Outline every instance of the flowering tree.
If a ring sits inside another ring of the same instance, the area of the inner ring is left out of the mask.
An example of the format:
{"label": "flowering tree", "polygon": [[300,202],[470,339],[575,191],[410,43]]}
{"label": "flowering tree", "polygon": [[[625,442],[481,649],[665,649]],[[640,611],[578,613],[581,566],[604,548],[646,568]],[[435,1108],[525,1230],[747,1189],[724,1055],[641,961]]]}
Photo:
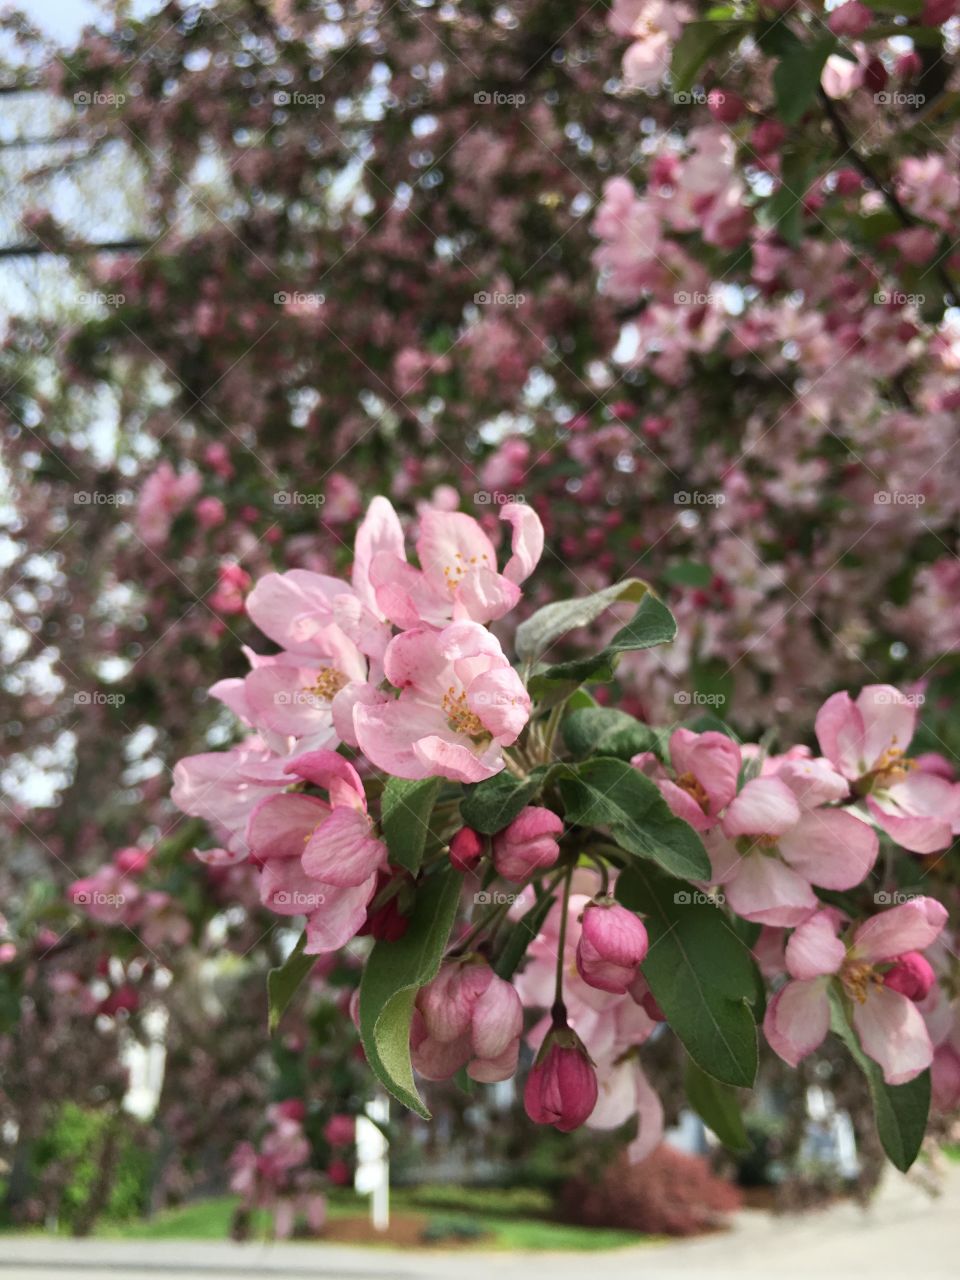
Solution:
{"label": "flowering tree", "polygon": [[[353,709],[347,687],[379,688],[389,630],[321,611],[323,637],[282,633],[271,586],[275,569],[335,577],[350,559],[350,529],[374,494],[387,490],[406,517],[467,506],[494,540],[500,511],[536,510],[549,535],[535,578],[520,567],[464,587],[466,616],[498,631],[502,656],[481,649],[486,684],[538,707],[531,726],[489,725],[483,768],[515,759],[514,729],[529,736],[553,712],[542,747],[521,736],[517,769],[527,773],[587,760],[593,741],[563,744],[599,709],[559,700],[573,680],[613,669],[575,668],[546,699],[497,617],[501,605],[524,618],[537,604],[600,592],[639,575],[653,583],[678,623],[670,646],[622,649],[613,683],[590,683],[591,695],[652,727],[692,712],[721,712],[726,727],[813,749],[816,708],[842,687],[902,690],[910,708],[923,707],[913,770],[883,752],[906,750],[903,723],[868,761],[818,743],[848,785],[759,835],[801,858],[813,831],[866,811],[910,855],[887,857],[878,893],[935,892],[951,906],[955,872],[938,854],[952,820],[944,789],[953,781],[957,494],[952,4],[679,5],[528,0],[492,10],[475,3],[356,5],[348,13],[309,3],[168,5],[157,16],[118,20],[52,51],[16,18],[23,58],[8,70],[9,98],[22,102],[23,145],[5,152],[10,186],[26,193],[0,261],[61,266],[57,308],[30,307],[11,320],[0,354],[6,458],[14,504],[4,515],[8,668],[1,686],[14,749],[4,779],[12,856],[3,871],[10,955],[4,960],[12,1035],[72,955],[65,931],[104,940],[95,962],[77,963],[92,1008],[121,991],[102,1047],[117,1070],[114,1025],[139,1026],[129,990],[170,1009],[172,1127],[192,1151],[216,1126],[176,1109],[176,1075],[237,1078],[244,1123],[259,1115],[271,1092],[227,1037],[190,1035],[191,974],[221,950],[247,957],[252,981],[277,964],[283,949],[268,929],[280,893],[327,894],[343,916],[310,921],[315,942],[365,920],[374,882],[376,930],[398,929],[422,890],[409,867],[365,853],[333,874],[366,875],[351,884],[324,879],[338,859],[316,847],[301,887],[276,875],[265,907],[258,897],[270,863],[229,860],[251,848],[244,828],[220,864],[190,860],[199,824],[179,821],[168,800],[172,761],[232,741],[238,715],[265,735],[237,785],[289,789],[283,741],[305,754],[346,744],[367,766],[330,789],[304,776],[294,784],[303,834],[323,803],[325,819],[344,832],[381,819],[377,780],[406,776],[415,744],[396,738],[410,723],[471,726],[472,709],[406,685],[395,710],[376,698]],[[726,831],[734,795],[701,778],[687,758],[705,751],[651,730],[620,763],[641,755],[639,771],[710,841],[736,845],[756,833]],[[404,633],[427,628],[416,663],[446,663],[447,585],[430,553],[358,599]],[[788,855],[726,860],[726,907],[756,928],[756,887],[787,897],[795,914],[846,893]],[[549,849],[569,829],[561,772],[545,783],[536,811],[490,853],[486,831],[437,833],[467,866],[523,869],[527,848]],[[288,660],[242,672],[242,644],[265,658],[259,627]],[[60,889],[38,910],[27,889],[42,871]],[[518,989],[550,965],[534,943]],[[771,768],[726,746],[726,770]],[[559,637],[551,658],[581,660],[584,648]],[[144,869],[120,864],[130,848],[151,853]],[[611,638],[601,615],[590,621],[598,647]]]}

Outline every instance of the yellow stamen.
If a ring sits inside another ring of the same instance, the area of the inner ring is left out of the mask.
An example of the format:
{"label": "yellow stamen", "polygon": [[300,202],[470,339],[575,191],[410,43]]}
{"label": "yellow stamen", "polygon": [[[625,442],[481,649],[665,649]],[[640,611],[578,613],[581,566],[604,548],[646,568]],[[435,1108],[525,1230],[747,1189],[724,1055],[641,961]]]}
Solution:
{"label": "yellow stamen", "polygon": [[337,693],[349,683],[349,677],[334,667],[322,667],[318,669],[316,682],[311,686],[306,686],[305,691],[313,694],[322,701],[330,702]]}
{"label": "yellow stamen", "polygon": [[490,734],[478,716],[467,706],[467,696],[465,690],[457,694],[454,686],[450,686],[443,696],[440,706],[447,717],[448,726],[455,732],[462,734],[476,741],[489,738]]}

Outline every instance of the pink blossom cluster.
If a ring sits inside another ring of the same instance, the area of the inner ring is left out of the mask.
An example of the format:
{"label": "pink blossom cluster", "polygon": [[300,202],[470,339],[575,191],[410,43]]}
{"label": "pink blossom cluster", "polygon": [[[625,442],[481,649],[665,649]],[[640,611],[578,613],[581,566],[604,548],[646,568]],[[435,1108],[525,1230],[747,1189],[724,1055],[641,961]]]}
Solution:
{"label": "pink blossom cluster", "polygon": [[311,1148],[303,1127],[306,1111],[302,1101],[294,1098],[268,1106],[266,1116],[267,1128],[257,1147],[248,1141],[240,1143],[230,1157],[230,1189],[241,1198],[241,1203],[246,1211],[264,1210],[271,1216],[274,1235],[281,1240],[293,1235],[298,1216],[303,1216],[310,1234],[318,1234],[326,1223],[326,1199],[318,1185],[318,1178],[310,1169]]}
{"label": "pink blossom cluster", "polygon": [[[269,575],[259,580],[245,601],[248,616],[281,651],[268,656],[247,652],[251,670],[245,677],[219,681],[210,691],[240,718],[249,735],[232,750],[187,757],[176,766],[173,799],[184,812],[207,819],[221,837],[222,845],[199,856],[220,865],[251,857],[259,868],[263,904],[282,915],[308,917],[308,953],[317,954],[342,948],[363,926],[376,893],[390,897],[386,846],[376,833],[357,768],[335,750],[342,744],[359,752],[360,760],[395,777],[415,780],[435,776],[471,783],[491,776],[503,768],[503,749],[514,743],[529,718],[530,698],[487,623],[503,617],[520,599],[520,587],[543,553],[543,533],[536,512],[521,504],[505,505],[500,512],[511,533],[511,549],[501,573],[493,544],[476,520],[457,512],[425,509],[418,522],[416,566],[408,562],[402,525],[389,502],[375,498],[357,532],[350,583],[305,569]],[[304,794],[304,782],[324,794]]]}
{"label": "pink blossom cluster", "polygon": [[[247,613],[280,651],[267,656],[248,652],[249,674],[218,682],[211,692],[237,715],[247,736],[229,750],[186,758],[176,766],[174,798],[182,809],[209,822],[221,844],[197,855],[215,867],[247,860],[257,869],[261,903],[280,916],[305,919],[305,954],[327,956],[366,934],[387,946],[407,933],[412,902],[441,863],[461,877],[467,919],[452,929],[444,958],[414,996],[409,1033],[412,1066],[425,1080],[447,1080],[461,1071],[483,1084],[509,1079],[517,1072],[525,1040],[536,1052],[523,1090],[527,1114],[537,1123],[613,1130],[635,1117],[634,1159],[645,1158],[663,1135],[663,1109],[641,1066],[640,1049],[670,1023],[647,980],[648,925],[617,898],[622,855],[570,853],[567,825],[551,791],[482,834],[460,818],[458,795],[501,774],[531,784],[556,759],[525,683],[531,667],[515,668],[488,624],[503,622],[544,550],[536,513],[517,503],[502,508],[511,548],[501,571],[494,546],[476,520],[444,507],[424,507],[417,518],[417,565],[408,562],[403,529],[389,502],[376,498],[358,529],[350,581],[303,569],[258,580],[246,601]],[[827,1032],[831,1000],[846,1004],[863,1051],[895,1085],[935,1064],[939,1103],[960,1101],[955,1001],[924,955],[943,937],[948,912],[934,898],[919,893],[885,911],[864,913],[862,890],[874,877],[882,840],[923,859],[945,850],[960,831],[960,789],[941,756],[908,754],[917,726],[917,699],[887,684],[828,697],[816,719],[819,756],[802,744],[775,755],[716,730],[675,727],[662,754],[643,750],[630,764],[654,783],[670,812],[703,840],[711,875],[694,885],[700,898],[761,929],[756,952],[775,989],[763,1024],[770,1047],[792,1065],[817,1048]],[[414,784],[436,779],[453,788],[439,810],[440,847],[416,874],[393,863],[376,797],[391,778]],[[546,908],[516,974],[496,972],[494,938],[542,900]]]}

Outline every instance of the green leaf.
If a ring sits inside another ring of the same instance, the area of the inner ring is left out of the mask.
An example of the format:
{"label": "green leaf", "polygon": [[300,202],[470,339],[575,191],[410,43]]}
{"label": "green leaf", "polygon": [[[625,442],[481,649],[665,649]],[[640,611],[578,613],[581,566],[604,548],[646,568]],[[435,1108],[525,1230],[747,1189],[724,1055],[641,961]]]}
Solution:
{"label": "green leaf", "polygon": [[588,625],[618,601],[639,601],[648,589],[646,583],[638,579],[628,579],[591,595],[545,605],[517,628],[515,644],[518,657],[527,662],[536,660],[559,638],[574,629]]}
{"label": "green leaf", "polygon": [[864,1053],[855,1034],[848,1021],[842,998],[835,990],[831,990],[831,1028],[844,1042],[867,1079],[873,1105],[876,1125],[883,1148],[890,1160],[900,1171],[905,1172],[911,1167],[919,1152],[926,1129],[931,1097],[930,1072],[926,1070],[909,1083],[893,1086],[885,1083],[881,1067]]}
{"label": "green leaf", "polygon": [[782,164],[781,184],[763,207],[763,218],[766,223],[773,226],[787,243],[796,246],[802,238],[805,209],[803,201],[807,191],[811,170],[806,158],[792,153],[784,156]]}
{"label": "green leaf", "polygon": [[385,785],[381,802],[381,825],[390,855],[390,861],[416,875],[419,870],[429,829],[429,820],[441,783],[441,779],[435,778],[414,781],[390,777]]}
{"label": "green leaf", "polygon": [[494,834],[510,823],[539,792],[543,784],[544,769],[535,770],[526,780],[520,780],[506,770],[469,788],[467,794],[460,807],[460,813],[464,823],[482,834]]}
{"label": "green leaf", "polygon": [[555,900],[555,894],[545,892],[511,928],[507,943],[493,967],[496,974],[504,980],[508,980],[513,976],[531,941],[537,936]]}
{"label": "green leaf", "polygon": [[733,1151],[744,1151],[750,1147],[736,1095],[730,1087],[721,1083],[700,1069],[692,1058],[687,1058],[685,1075],[685,1092],[690,1105],[708,1127],[727,1148]]}
{"label": "green leaf", "polygon": [[568,769],[558,781],[567,821],[585,827],[607,826],[620,846],[627,851],[656,862],[672,874],[690,879],[704,880],[710,878],[711,866],[699,835],[692,828],[672,813],[652,780],[624,761],[600,756]]}
{"label": "green leaf", "polygon": [[643,724],[632,716],[615,708],[592,706],[568,712],[562,723],[562,731],[565,742],[575,757],[584,758],[590,755],[606,756],[627,759],[643,751],[657,750],[660,745],[660,736],[657,730]]}
{"label": "green leaf", "polygon": [[692,892],[687,884],[664,876],[645,864],[636,862],[618,876],[615,896],[624,906],[644,914],[651,945],[641,970],[670,1025],[699,1067],[716,1080],[739,1087],[752,1087],[758,1062],[757,1034],[753,1004],[757,988],[756,966],[750,953],[729,926],[721,910]]}
{"label": "green leaf", "polygon": [[750,25],[742,21],[696,21],[685,25],[679,39],[673,47],[671,66],[671,80],[674,91],[678,93],[689,90],[695,82],[697,74],[709,58],[715,57],[736,44],[747,34]]}
{"label": "green leaf", "polygon": [[620,653],[648,648],[674,640],[677,629],[676,622],[670,610],[654,595],[647,593],[642,598],[633,618],[615,634],[605,648],[595,655],[551,666],[535,674],[528,683],[529,694],[543,705],[562,700],[586,680],[611,680]]}
{"label": "green leaf", "polygon": [[660,576],[660,581],[676,586],[701,589],[708,588],[713,580],[713,571],[709,565],[691,561],[682,561],[667,567]]}
{"label": "green leaf", "polygon": [[797,124],[816,99],[821,77],[826,60],[837,48],[837,40],[831,36],[809,44],[803,44],[787,52],[781,59],[773,72],[773,84],[778,118],[785,124]]}
{"label": "green leaf", "polygon": [[313,968],[317,961],[318,956],[303,954],[307,936],[304,932],[284,963],[280,966],[270,969],[267,978],[268,1012],[268,1029],[271,1035],[276,1031],[283,1014],[289,1005],[297,989]]}
{"label": "green leaf", "polygon": [[604,654],[618,654],[623,652],[641,650],[672,641],[677,633],[677,623],[670,610],[655,595],[647,594],[643,598],[632,619],[615,634],[604,650]]}
{"label": "green leaf", "polygon": [[409,1050],[410,1027],[417,990],[436,976],[455,918],[463,880],[450,868],[443,868],[420,884],[405,936],[394,942],[378,941],[374,946],[364,968],[359,997],[360,1034],[369,1065],[386,1088],[403,1104],[425,1118],[430,1118],[415,1085]]}

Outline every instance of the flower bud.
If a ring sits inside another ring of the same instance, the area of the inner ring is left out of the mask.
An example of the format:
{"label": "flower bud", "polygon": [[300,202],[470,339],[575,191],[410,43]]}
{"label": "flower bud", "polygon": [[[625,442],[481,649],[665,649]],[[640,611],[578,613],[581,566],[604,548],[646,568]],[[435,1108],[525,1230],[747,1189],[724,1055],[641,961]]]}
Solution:
{"label": "flower bud", "polygon": [[510,983],[496,976],[488,965],[475,956],[468,956],[443,966],[435,979],[419,991],[411,1034],[411,1055],[416,1070],[426,1078],[436,1080],[448,1078],[465,1066],[472,1079],[489,1083],[509,1078],[516,1069],[523,1018],[522,1007],[518,994]]}
{"label": "flower bud", "polygon": [[899,956],[884,976],[884,985],[916,1002],[922,1001],[928,994],[935,981],[934,971],[924,956],[918,952],[909,952]]}
{"label": "flower bud", "polygon": [[[408,916],[404,908],[408,905],[409,887],[412,883],[409,873],[404,870],[396,872],[392,869],[378,871],[376,888],[363,923],[357,931],[358,936],[370,936],[379,941],[396,942],[406,934],[409,922]],[[399,887],[395,886],[394,881],[400,881]],[[393,890],[386,894],[389,885]]]}
{"label": "flower bud", "polygon": [[857,0],[850,0],[832,11],[827,20],[827,25],[834,35],[855,37],[861,35],[874,21],[874,16],[871,10]]}
{"label": "flower bud", "polygon": [[559,855],[559,847],[556,838],[563,830],[562,818],[544,807],[528,806],[504,829],[493,837],[493,859],[498,874],[515,883],[521,883],[535,872],[553,866]]}
{"label": "flower bud", "polygon": [[609,898],[603,898],[588,904],[581,918],[581,934],[576,953],[576,966],[581,977],[590,987],[616,994],[625,994],[648,950],[648,937],[644,925],[635,914]]}
{"label": "flower bud", "polygon": [[336,1113],[330,1117],[324,1128],[323,1134],[326,1142],[332,1146],[347,1146],[352,1145],[355,1139],[355,1120],[353,1116],[341,1113]]}
{"label": "flower bud", "polygon": [[482,837],[470,827],[463,827],[452,838],[449,845],[450,861],[453,867],[463,874],[469,874],[474,870],[482,857],[484,844]]}
{"label": "flower bud", "polygon": [[583,1124],[594,1110],[598,1096],[598,1085],[595,1069],[584,1046],[574,1031],[566,1025],[553,1027],[547,1034],[527,1079],[524,1091],[524,1104],[527,1115],[535,1123],[552,1125],[562,1132],[569,1132]]}

